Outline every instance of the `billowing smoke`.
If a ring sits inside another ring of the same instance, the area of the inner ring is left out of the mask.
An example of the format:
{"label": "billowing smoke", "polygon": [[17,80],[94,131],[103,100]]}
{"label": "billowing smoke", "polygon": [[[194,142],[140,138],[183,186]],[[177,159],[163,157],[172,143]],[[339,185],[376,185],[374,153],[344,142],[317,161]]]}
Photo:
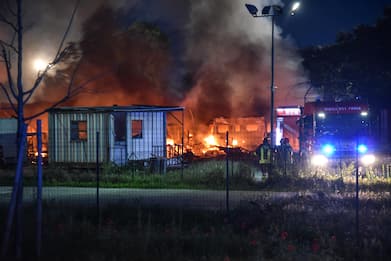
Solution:
{"label": "billowing smoke", "polygon": [[[252,18],[243,5],[252,1],[236,0],[202,0],[196,1],[186,0],[102,1],[89,0],[82,2],[70,39],[77,42],[83,55],[83,59],[77,79],[80,82],[100,74],[105,75],[88,85],[88,91],[72,100],[70,104],[96,106],[117,104],[121,105],[140,104],[163,105],[183,105],[192,115],[191,123],[204,123],[218,116],[251,116],[268,115],[270,104],[270,80],[271,18]],[[44,53],[49,57],[53,56],[72,9],[72,2],[59,0],[34,1],[28,9],[32,29],[26,37],[26,41],[38,44],[27,46],[27,60]],[[293,105],[302,103],[303,92],[294,85],[305,80],[305,75],[300,65],[302,59],[296,54],[294,43],[281,37],[281,29],[276,25],[275,32],[275,93],[276,105]],[[34,101],[42,101],[57,97],[62,83],[51,78],[36,96]],[[266,1],[255,1],[258,6],[280,2]],[[39,14],[38,18],[32,19],[33,14]]]}
{"label": "billowing smoke", "polygon": [[[56,53],[61,40],[69,22],[73,10],[79,0],[72,0],[68,1],[60,0],[39,0],[35,1],[23,1],[24,15],[23,14],[25,28],[24,41],[25,48],[24,57],[25,61],[24,66],[26,88],[35,80],[36,72],[34,65],[35,59],[40,59],[47,63],[51,62]],[[75,18],[71,29],[67,38],[67,42],[78,41],[82,38],[82,26],[86,19],[92,15],[103,4],[108,3],[114,10],[129,9],[139,0],[117,0],[113,1],[97,0],[80,0]]]}
{"label": "billowing smoke", "polygon": [[[198,118],[205,120],[218,116],[225,116],[266,115],[270,104],[270,76],[271,68],[270,63],[271,57],[270,53],[271,43],[271,21],[266,18],[255,19],[248,14],[243,1],[198,1],[192,8],[187,49],[187,58],[198,64],[197,73],[195,77],[195,84],[185,100],[185,105],[199,112]],[[301,59],[295,54],[293,46],[280,38],[280,31],[278,27],[275,34],[276,38],[275,67],[276,105],[286,105],[299,104],[290,95],[289,90],[294,84],[303,80],[304,75],[300,66]]]}

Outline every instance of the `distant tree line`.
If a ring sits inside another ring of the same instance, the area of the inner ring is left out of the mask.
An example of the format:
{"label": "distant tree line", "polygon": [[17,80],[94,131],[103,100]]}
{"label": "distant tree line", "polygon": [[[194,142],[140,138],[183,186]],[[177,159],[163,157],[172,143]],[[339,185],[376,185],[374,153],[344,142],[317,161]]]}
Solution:
{"label": "distant tree line", "polygon": [[384,14],[374,26],[364,25],[360,25],[351,32],[340,32],[336,37],[336,42],[328,46],[315,46],[300,50],[304,58],[303,65],[309,71],[311,84],[315,88],[322,94],[325,100],[343,100],[359,98],[363,100],[368,101],[372,108],[376,109],[385,108],[391,108],[390,98],[391,92],[391,6],[384,8]]}

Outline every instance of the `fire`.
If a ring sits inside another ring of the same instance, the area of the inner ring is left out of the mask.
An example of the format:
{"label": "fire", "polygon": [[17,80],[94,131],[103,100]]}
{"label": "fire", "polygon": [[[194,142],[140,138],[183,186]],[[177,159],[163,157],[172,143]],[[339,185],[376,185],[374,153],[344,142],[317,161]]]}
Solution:
{"label": "fire", "polygon": [[238,141],[235,139],[233,139],[232,142],[232,146],[237,146],[238,145]]}
{"label": "fire", "polygon": [[207,146],[214,146],[218,145],[216,140],[214,136],[212,135],[210,135],[205,138],[204,139],[205,142]]}
{"label": "fire", "polygon": [[170,138],[167,138],[166,140],[166,144],[169,145],[174,146],[174,140]]}

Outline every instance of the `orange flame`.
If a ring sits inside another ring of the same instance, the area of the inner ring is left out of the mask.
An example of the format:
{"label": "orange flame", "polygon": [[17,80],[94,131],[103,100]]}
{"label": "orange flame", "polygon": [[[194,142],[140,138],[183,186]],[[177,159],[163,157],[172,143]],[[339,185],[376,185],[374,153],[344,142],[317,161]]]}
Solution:
{"label": "orange flame", "polygon": [[166,140],[166,144],[169,145],[174,146],[174,140],[170,138],[167,138]]}
{"label": "orange flame", "polygon": [[205,142],[207,146],[214,146],[218,145],[216,140],[214,136],[212,135],[210,135],[205,138],[204,139]]}

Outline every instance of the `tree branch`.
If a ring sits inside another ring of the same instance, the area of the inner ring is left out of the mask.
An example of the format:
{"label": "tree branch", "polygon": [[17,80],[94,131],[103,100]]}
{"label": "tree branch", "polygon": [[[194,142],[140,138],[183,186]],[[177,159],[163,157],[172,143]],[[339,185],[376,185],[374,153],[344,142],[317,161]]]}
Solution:
{"label": "tree branch", "polygon": [[9,13],[12,15],[16,17],[17,15],[15,11],[15,9],[14,11],[10,5],[10,4],[8,0],[4,1],[6,2],[6,7]]}
{"label": "tree branch", "polygon": [[67,27],[62,38],[56,54],[52,62],[47,65],[43,72],[39,74],[31,89],[27,90],[22,94],[28,96],[24,99],[23,104],[26,104],[31,98],[36,89],[40,86],[40,84],[47,73],[53,66],[57,64],[65,57],[69,50],[71,46],[69,46],[63,49],[63,46],[68,35],[75,16],[77,10],[80,2],[80,0],[77,0],[70,19],[68,23]]}
{"label": "tree branch", "polygon": [[9,26],[15,31],[17,31],[17,27],[10,21],[1,13],[0,14],[0,22],[1,22],[8,25]]}
{"label": "tree branch", "polygon": [[[42,72],[40,72],[32,87],[28,90],[23,93],[24,97],[26,95],[28,96],[25,98],[23,103],[26,104],[30,99],[35,91],[40,85],[42,81],[45,77],[50,69],[54,67],[53,66],[57,65],[67,54],[68,56],[69,51],[71,48],[71,46],[68,46],[49,64],[46,67]],[[81,59],[80,59],[76,68],[78,68],[80,63],[81,63]]]}
{"label": "tree branch", "polygon": [[0,83],[0,86],[4,93],[6,97],[14,112],[17,114],[17,108],[16,108],[14,103],[13,103],[11,98],[7,90],[7,89],[3,83]]}
{"label": "tree branch", "polygon": [[64,33],[63,37],[61,41],[58,49],[54,59],[53,62],[58,59],[58,58],[62,52],[62,48],[66,39],[68,35],[72,24],[77,10],[80,2],[80,0],[77,0],[76,4],[74,8],[70,19],[65,32]]}
{"label": "tree branch", "polygon": [[3,47],[2,52],[3,52],[2,56],[5,62],[5,64],[7,75],[8,80],[9,88],[14,98],[17,99],[17,94],[14,87],[14,84],[11,72],[11,64],[6,53],[4,46]]}
{"label": "tree branch", "polygon": [[23,92],[23,96],[27,95],[27,97],[23,99],[23,104],[25,104],[29,101],[32,96],[32,95],[39,86],[42,81],[43,77],[44,78],[51,67],[50,65],[47,65],[43,72],[39,74],[36,80],[35,81],[33,86],[30,90]]}
{"label": "tree branch", "polygon": [[72,77],[68,86],[67,93],[60,99],[49,107],[35,114],[25,118],[26,121],[31,120],[45,113],[72,98],[76,96],[86,89],[86,86],[100,78],[104,78],[107,74],[111,73],[111,71],[108,71],[100,73],[81,83],[75,87],[73,87],[73,84],[76,77],[76,72],[77,72],[80,65],[80,63],[78,63],[78,64],[73,71]]}
{"label": "tree branch", "polygon": [[13,47],[13,44],[8,43],[0,39],[0,45],[4,46],[3,47],[3,48],[7,47],[11,49],[16,53],[18,54],[18,51],[14,45]]}

